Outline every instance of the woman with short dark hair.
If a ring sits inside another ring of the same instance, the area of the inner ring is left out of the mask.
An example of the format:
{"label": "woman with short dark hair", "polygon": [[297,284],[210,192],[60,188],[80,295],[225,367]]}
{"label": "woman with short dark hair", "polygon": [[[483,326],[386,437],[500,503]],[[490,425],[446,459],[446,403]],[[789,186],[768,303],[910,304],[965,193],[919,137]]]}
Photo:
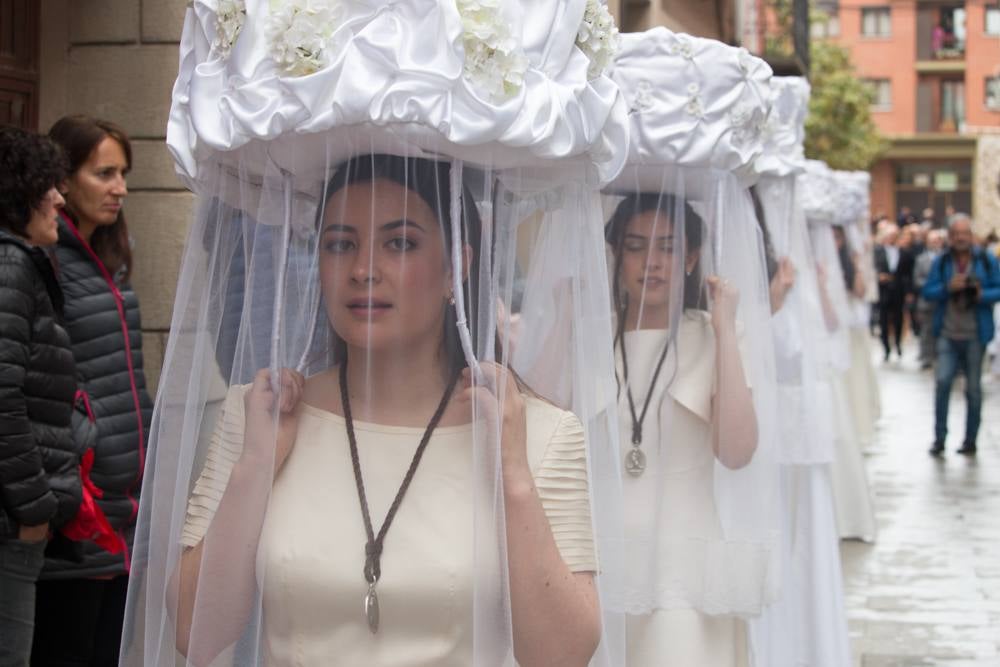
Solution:
{"label": "woman with short dark hair", "polygon": [[74,518],[82,496],[78,456],[70,430],[75,392],[74,363],[69,338],[58,317],[62,298],[50,261],[43,248],[57,242],[57,215],[64,202],[56,187],[65,175],[65,159],[58,147],[47,139],[16,128],[4,127],[0,129],[0,610],[0,665],[27,665],[31,650],[35,603],[35,582],[43,566],[48,535]]}

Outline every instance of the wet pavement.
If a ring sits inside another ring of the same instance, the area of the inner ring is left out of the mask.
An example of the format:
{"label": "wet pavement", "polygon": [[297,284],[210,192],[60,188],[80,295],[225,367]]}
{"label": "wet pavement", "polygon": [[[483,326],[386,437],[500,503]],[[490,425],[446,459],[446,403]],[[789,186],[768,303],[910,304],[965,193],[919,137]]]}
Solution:
{"label": "wet pavement", "polygon": [[1000,381],[984,371],[983,425],[980,432],[978,457],[972,460],[954,453],[964,435],[965,402],[960,379],[956,384],[951,404],[947,453],[941,461],[926,454],[933,437],[933,374],[917,368],[915,347],[904,348],[904,361],[876,362],[881,383],[882,413],[878,435],[865,459],[874,496],[880,533],[873,546],[850,540],[842,544],[845,589],[855,667],[1000,667]]}

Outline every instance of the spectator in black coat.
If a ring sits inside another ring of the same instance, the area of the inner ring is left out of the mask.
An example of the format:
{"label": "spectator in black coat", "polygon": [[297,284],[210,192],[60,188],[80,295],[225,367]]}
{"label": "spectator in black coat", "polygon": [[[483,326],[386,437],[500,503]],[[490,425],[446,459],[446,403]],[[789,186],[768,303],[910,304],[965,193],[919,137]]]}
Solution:
{"label": "spectator in black coat", "polygon": [[912,282],[914,259],[908,249],[902,248],[898,245],[899,229],[893,226],[886,230],[882,244],[876,246],[874,253],[874,262],[879,284],[879,307],[881,338],[884,350],[884,357],[887,362],[891,355],[890,338],[890,329],[898,356],[902,356],[901,342],[903,327],[903,317],[907,296],[912,294]]}
{"label": "spectator in black coat", "polygon": [[49,258],[41,248],[57,241],[57,215],[64,202],[56,187],[65,175],[65,159],[58,147],[47,139],[15,128],[4,127],[0,129],[0,611],[0,665],[27,665],[31,650],[35,604],[35,583],[44,563],[44,552],[50,532],[58,530],[75,516],[81,500],[80,459],[71,431],[75,393],[74,362],[68,335],[60,323],[58,311],[63,299]]}
{"label": "spectator in black coat", "polygon": [[81,390],[85,393],[96,421],[97,434],[91,479],[102,493],[97,502],[117,536],[119,548],[109,550],[89,541],[81,559],[47,562],[39,586],[32,665],[117,665],[132,548],[152,405],[143,371],[142,341],[138,302],[129,280],[133,267],[129,235],[121,206],[127,193],[126,176],[131,166],[131,147],[125,131],[111,123],[83,116],[60,118],[48,135],[64,148],[69,161],[69,176],[65,182],[66,209],[61,215],[56,253],[60,284],[65,295],[65,323],[71,339]]}

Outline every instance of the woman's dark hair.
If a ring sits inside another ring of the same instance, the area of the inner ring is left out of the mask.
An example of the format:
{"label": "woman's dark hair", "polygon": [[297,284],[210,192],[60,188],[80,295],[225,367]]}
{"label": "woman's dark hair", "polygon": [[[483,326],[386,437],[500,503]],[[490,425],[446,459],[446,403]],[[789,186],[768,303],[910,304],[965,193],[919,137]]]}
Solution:
{"label": "woman's dark hair", "polygon": [[62,150],[58,145],[46,137],[11,126],[1,126],[0,131],[0,226],[23,238],[27,235],[26,229],[31,219],[32,211],[38,209],[49,191],[61,183],[67,173],[67,162]]}
{"label": "woman's dark hair", "polygon": [[[651,211],[657,211],[671,221],[679,210],[684,219],[684,255],[701,249],[703,237],[704,225],[702,218],[694,211],[689,202],[667,193],[637,193],[628,196],[620,202],[605,227],[605,238],[614,254],[612,289],[612,298],[619,321],[619,328],[623,327],[627,308],[627,298],[623,298],[620,282],[620,271],[625,235],[628,225],[635,217]],[[700,262],[685,279],[683,289],[683,309],[704,309],[707,303],[701,280]]]}
{"label": "woman's dark hair", "polygon": [[[82,115],[71,115],[59,119],[49,131],[49,137],[63,147],[69,161],[69,173],[73,174],[86,162],[97,147],[104,139],[110,137],[118,143],[125,154],[127,167],[132,168],[132,151],[128,136],[122,128],[111,122]],[[93,233],[90,240],[91,247],[114,277],[123,271],[119,280],[123,284],[128,282],[133,268],[130,240],[124,213],[120,210],[116,222],[109,226],[100,226]],[[76,222],[72,201],[67,197],[65,211]]]}
{"label": "woman's dark hair", "polygon": [[[398,184],[416,194],[431,208],[441,225],[446,257],[450,257],[452,234],[450,222],[450,167],[448,163],[419,158],[409,158],[378,154],[353,158],[341,164],[328,184],[324,196],[326,203],[336,193],[347,186],[384,180]],[[468,268],[468,277],[463,286],[463,296],[473,341],[477,341],[479,256],[482,240],[482,222],[469,188],[464,188],[462,200],[462,230],[464,242],[472,248],[471,262]],[[444,348],[449,372],[455,372],[467,365],[460,342],[454,309],[447,307],[443,330]],[[337,358],[342,353],[344,342],[334,333]],[[325,208],[325,204],[318,213],[321,221]],[[452,267],[458,272],[462,267]]]}
{"label": "woman's dark hair", "polygon": [[778,264],[766,218],[766,217],[756,184],[749,189],[749,190],[759,228],[762,232],[768,284],[772,281],[778,270]]}
{"label": "woman's dark hair", "polygon": [[856,269],[854,261],[851,255],[849,245],[847,241],[845,230],[841,226],[833,225],[832,229],[839,247],[837,249],[838,257],[846,287],[849,293],[853,292],[855,279]]}

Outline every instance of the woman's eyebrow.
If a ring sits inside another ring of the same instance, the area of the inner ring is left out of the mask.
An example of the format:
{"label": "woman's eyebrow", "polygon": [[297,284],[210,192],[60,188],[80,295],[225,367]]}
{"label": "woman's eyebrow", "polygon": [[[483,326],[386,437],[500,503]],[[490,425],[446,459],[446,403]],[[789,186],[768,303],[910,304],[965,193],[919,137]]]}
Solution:
{"label": "woman's eyebrow", "polygon": [[357,230],[352,226],[342,224],[332,223],[324,228],[322,232],[324,234],[331,232],[335,232],[357,234]]}
{"label": "woman's eyebrow", "polygon": [[393,221],[383,224],[380,229],[383,231],[388,231],[404,227],[413,227],[423,232],[427,232],[421,225],[411,220],[403,219]]}
{"label": "woman's eyebrow", "polygon": [[[630,233],[626,233],[625,238],[628,239],[640,240],[645,241],[651,239],[648,236],[639,234]],[[672,233],[671,234],[661,235],[656,236],[651,238],[655,240],[661,240],[672,241],[674,237]]]}

